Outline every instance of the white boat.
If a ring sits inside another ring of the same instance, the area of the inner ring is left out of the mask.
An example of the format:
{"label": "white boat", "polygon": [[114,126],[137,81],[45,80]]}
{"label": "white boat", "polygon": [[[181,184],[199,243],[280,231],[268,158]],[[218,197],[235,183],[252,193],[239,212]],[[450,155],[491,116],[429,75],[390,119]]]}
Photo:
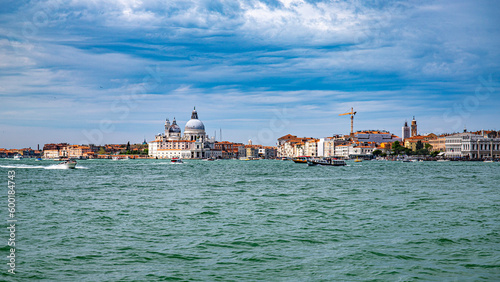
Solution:
{"label": "white boat", "polygon": [[15,160],[21,160],[22,158],[22,156],[20,155],[16,155],[12,158]]}
{"label": "white boat", "polygon": [[58,166],[60,166],[64,167],[68,169],[75,169],[77,162],[73,160],[68,160],[64,161],[58,164]]}

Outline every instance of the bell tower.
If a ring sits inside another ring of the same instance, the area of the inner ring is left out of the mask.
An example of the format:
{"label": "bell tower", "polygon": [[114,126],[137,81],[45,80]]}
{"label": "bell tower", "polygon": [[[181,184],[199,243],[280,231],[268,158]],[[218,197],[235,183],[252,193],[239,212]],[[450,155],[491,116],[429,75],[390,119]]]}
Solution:
{"label": "bell tower", "polygon": [[417,136],[417,123],[415,119],[415,116],[413,116],[413,119],[411,123],[411,137]]}
{"label": "bell tower", "polygon": [[170,127],[170,122],[168,118],[166,118],[165,125],[165,135],[169,136],[168,135],[168,131]]}

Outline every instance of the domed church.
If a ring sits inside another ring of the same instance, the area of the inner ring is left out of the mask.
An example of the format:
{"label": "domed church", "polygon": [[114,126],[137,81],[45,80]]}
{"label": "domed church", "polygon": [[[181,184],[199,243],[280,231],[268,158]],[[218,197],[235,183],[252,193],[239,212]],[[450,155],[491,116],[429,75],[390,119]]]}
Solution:
{"label": "domed church", "polygon": [[185,125],[184,135],[181,138],[181,129],[177,124],[175,116],[171,124],[168,117],[165,122],[165,129],[164,134],[160,133],[155,136],[155,140],[149,143],[149,155],[156,158],[171,158],[175,157],[182,158],[203,158],[216,157],[219,155],[213,155],[217,152],[213,151],[216,138],[213,137],[209,139],[208,135],[206,134],[205,127],[202,121],[198,119],[198,114],[195,107],[191,113],[191,118]]}
{"label": "domed church", "polygon": [[186,123],[185,128],[183,140],[195,141],[198,140],[202,142],[205,142],[207,138],[205,130],[205,127],[202,121],[198,119],[198,115],[196,109],[195,107],[192,112],[191,119]]}

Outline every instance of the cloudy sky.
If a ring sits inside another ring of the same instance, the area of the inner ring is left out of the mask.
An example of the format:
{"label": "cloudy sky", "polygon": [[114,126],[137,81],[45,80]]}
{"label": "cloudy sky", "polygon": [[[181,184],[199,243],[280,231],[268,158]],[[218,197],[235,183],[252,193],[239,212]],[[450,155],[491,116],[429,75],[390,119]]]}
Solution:
{"label": "cloudy sky", "polygon": [[337,115],[355,108],[355,130],[382,129],[400,135],[403,122],[416,116],[420,133],[462,131],[465,125],[469,130],[490,129],[500,130],[499,96],[500,66],[500,1],[457,1],[265,0],[212,0],[118,1],[72,0],[25,1],[3,0],[0,10],[0,148],[32,147],[52,142],[87,143],[122,143],[149,140],[162,131],[165,118],[176,118],[182,129],[195,106],[210,136],[222,129],[223,140],[272,144],[281,136],[290,133],[301,136],[323,137],[338,133],[347,134],[350,129],[349,117]]}

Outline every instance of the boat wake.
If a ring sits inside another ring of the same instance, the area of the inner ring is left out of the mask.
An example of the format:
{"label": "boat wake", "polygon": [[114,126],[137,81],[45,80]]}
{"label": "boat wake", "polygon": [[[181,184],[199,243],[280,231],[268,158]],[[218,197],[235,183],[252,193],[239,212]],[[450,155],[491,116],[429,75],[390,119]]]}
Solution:
{"label": "boat wake", "polygon": [[[10,168],[29,169],[47,169],[51,170],[64,169],[70,169],[66,166],[64,166],[59,164],[55,164],[47,166],[31,165],[20,164],[18,165],[0,165],[0,168]],[[88,169],[87,167],[79,166],[78,165],[74,168],[77,169]]]}

